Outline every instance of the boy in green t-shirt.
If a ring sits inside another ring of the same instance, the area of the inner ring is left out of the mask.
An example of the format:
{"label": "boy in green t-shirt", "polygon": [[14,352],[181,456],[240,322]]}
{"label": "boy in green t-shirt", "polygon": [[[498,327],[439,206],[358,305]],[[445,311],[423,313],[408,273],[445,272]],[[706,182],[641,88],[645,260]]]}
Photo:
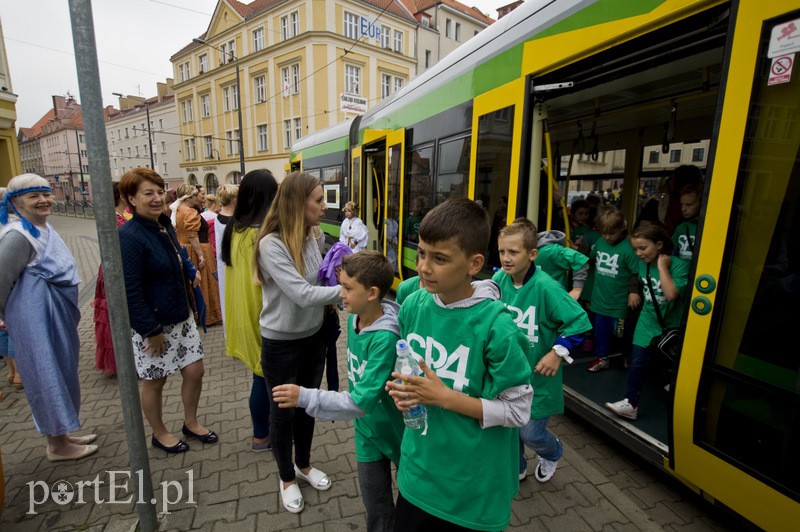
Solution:
{"label": "boy in green t-shirt", "polygon": [[608,358],[611,352],[611,341],[616,332],[618,320],[624,320],[628,314],[628,309],[636,309],[642,304],[636,280],[640,262],[627,237],[627,225],[623,213],[614,207],[606,207],[599,213],[597,221],[602,238],[595,243],[589,258],[595,265],[591,308],[594,315],[594,347],[596,358],[587,365],[587,371],[596,372],[607,369],[610,365]]}
{"label": "boy in green t-shirt", "polygon": [[680,206],[684,221],[678,225],[673,233],[672,238],[676,250],[679,257],[690,262],[693,256],[698,223],[698,218],[700,211],[703,192],[703,187],[700,183],[684,186],[680,194]]}
{"label": "boy in green t-shirt", "polygon": [[443,202],[428,213],[419,227],[418,271],[426,289],[416,291],[404,301],[399,314],[400,329],[426,377],[403,377],[405,384],[390,380],[386,385],[400,409],[407,410],[420,403],[427,404],[427,431],[405,429],[397,480],[399,492],[395,519],[398,530],[433,530],[457,527],[484,530],[502,530],[509,526],[512,500],[518,491],[519,428],[529,420],[532,393],[528,342],[500,301],[497,285],[491,281],[471,281],[481,270],[489,241],[490,227],[487,211],[473,201],[461,198]]}
{"label": "boy in green t-shirt", "polygon": [[[566,242],[566,236],[562,231],[551,230],[538,233],[537,245],[539,249],[536,264],[538,268],[544,271],[567,290],[572,298],[577,301],[580,297],[586,280],[589,268],[588,263],[588,256],[576,250],[565,246]],[[569,279],[568,275],[570,270],[573,270],[572,289],[569,288]]]}
{"label": "boy in green t-shirt", "polygon": [[[521,442],[531,447],[540,456],[534,475],[537,481],[546,482],[552,478],[563,452],[563,445],[547,428],[550,416],[563,413],[564,407],[561,360],[571,363],[570,351],[581,344],[584,333],[592,328],[585,311],[544,271],[538,270],[534,262],[538,254],[536,227],[528,219],[519,218],[499,232],[498,245],[502,268],[492,279],[500,286],[503,302],[511,312],[517,325],[529,339],[533,361],[531,366],[534,391],[530,421],[520,431]],[[520,444],[519,480],[525,479],[527,467],[524,455],[524,447]]]}
{"label": "boy in green t-shirt", "polygon": [[273,398],[280,408],[305,408],[308,414],[319,419],[333,420],[354,419],[356,455],[361,491],[367,514],[368,530],[389,531],[393,529],[394,509],[390,461],[399,464],[400,456],[400,445],[404,429],[402,416],[385,390],[384,385],[394,367],[399,330],[397,320],[398,305],[384,298],[391,287],[394,275],[392,265],[386,257],[375,251],[363,251],[343,258],[340,279],[342,288],[341,295],[345,308],[351,313],[348,322],[348,363],[349,393],[304,388],[289,384],[277,386],[273,389]]}

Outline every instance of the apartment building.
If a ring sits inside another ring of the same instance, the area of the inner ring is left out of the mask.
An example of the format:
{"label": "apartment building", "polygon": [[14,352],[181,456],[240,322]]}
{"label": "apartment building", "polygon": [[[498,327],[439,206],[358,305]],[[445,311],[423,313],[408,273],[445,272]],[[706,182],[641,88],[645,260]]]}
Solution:
{"label": "apartment building", "polygon": [[21,173],[21,161],[15,129],[17,96],[13,91],[3,36],[2,24],[0,22],[0,186],[5,186],[11,178]]}
{"label": "apartment building", "polygon": [[418,35],[418,49],[417,74],[423,72],[435,64],[459,46],[493,23],[493,19],[487,16],[474,7],[469,7],[454,0],[416,0],[408,3],[414,4],[415,10],[415,18],[419,22]]}

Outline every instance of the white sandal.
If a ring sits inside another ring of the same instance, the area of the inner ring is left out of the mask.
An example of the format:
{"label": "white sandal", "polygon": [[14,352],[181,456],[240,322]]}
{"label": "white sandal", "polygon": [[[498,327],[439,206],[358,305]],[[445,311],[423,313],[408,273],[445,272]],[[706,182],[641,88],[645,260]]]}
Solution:
{"label": "white sandal", "polygon": [[304,508],[304,500],[298,485],[296,483],[284,489],[283,482],[279,478],[279,487],[282,505],[285,509],[291,513],[300,513]]}
{"label": "white sandal", "polygon": [[304,474],[295,464],[295,471],[296,477],[303,480],[309,484],[315,489],[322,491],[328,490],[332,487],[332,483],[329,477],[318,469],[312,467],[308,474]]}

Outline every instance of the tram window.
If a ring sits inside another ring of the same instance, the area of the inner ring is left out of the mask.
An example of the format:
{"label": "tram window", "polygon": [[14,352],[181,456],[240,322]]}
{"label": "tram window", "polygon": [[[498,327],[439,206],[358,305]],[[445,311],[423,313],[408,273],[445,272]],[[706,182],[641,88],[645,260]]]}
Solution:
{"label": "tram window", "polygon": [[433,145],[413,147],[410,151],[406,171],[405,196],[403,210],[403,240],[407,242],[416,243],[418,239],[418,226],[432,204],[432,190],[431,173],[433,158]]}
{"label": "tram window", "polygon": [[497,239],[500,229],[506,225],[508,194],[511,170],[510,166],[514,116],[514,107],[510,106],[479,117],[478,122],[476,172],[476,188],[474,192],[475,199],[481,201],[492,219],[490,241],[486,267],[500,266],[499,255],[497,249]]}
{"label": "tram window", "polygon": [[326,195],[325,199],[327,204],[326,218],[331,219],[339,220],[343,219],[342,209],[344,204],[341,200],[342,196],[343,180],[343,174],[341,164],[336,166],[328,167],[322,169],[322,180]]}
{"label": "tram window", "polygon": [[[800,110],[800,81],[795,77],[787,84],[767,86],[771,63],[762,45],[739,168],[738,180],[716,310],[698,400],[695,437],[727,459],[736,462],[792,492],[796,498],[800,492],[800,432],[796,429],[800,415],[800,352],[794,330],[800,320],[800,308],[797,297],[800,287],[800,165],[797,155],[800,144],[800,130],[796,125]],[[770,27],[765,27],[761,42],[768,43]]]}
{"label": "tram window", "polygon": [[448,199],[467,197],[467,192],[471,143],[471,137],[468,136],[445,141],[440,141],[438,149],[436,184],[435,193],[435,204],[439,204]]}
{"label": "tram window", "polygon": [[389,147],[389,170],[387,182],[387,203],[386,207],[387,211],[385,220],[387,241],[386,246],[386,255],[392,264],[395,274],[398,270],[397,258],[398,242],[398,218],[400,198],[400,181],[402,146],[400,143]]}

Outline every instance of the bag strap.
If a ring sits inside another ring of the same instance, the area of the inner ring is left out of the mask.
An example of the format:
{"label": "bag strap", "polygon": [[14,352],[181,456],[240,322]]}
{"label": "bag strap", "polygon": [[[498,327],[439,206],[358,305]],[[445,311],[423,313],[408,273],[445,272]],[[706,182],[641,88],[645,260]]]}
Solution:
{"label": "bag strap", "polygon": [[666,328],[664,320],[660,310],[656,295],[653,288],[650,275],[650,264],[647,264],[646,269],[646,278],[652,302],[653,302],[657,318],[662,329],[662,331]]}
{"label": "bag strap", "polygon": [[692,240],[691,237],[689,229],[689,225],[688,222],[685,228],[686,235],[687,239],[687,242],[691,252],[693,253],[694,251],[694,245]]}

